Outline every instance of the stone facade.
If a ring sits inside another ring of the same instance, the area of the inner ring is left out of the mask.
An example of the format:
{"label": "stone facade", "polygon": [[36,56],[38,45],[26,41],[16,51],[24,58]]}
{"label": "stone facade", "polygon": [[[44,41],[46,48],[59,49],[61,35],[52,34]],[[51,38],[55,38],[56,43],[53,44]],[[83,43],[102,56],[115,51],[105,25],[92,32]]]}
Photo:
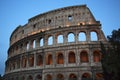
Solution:
{"label": "stone facade", "polygon": [[[86,5],[78,5],[76,6],[71,6],[58,9],[47,12],[36,16],[30,19],[29,19],[28,23],[23,26],[19,26],[15,29],[11,35],[10,40],[10,46],[8,50],[8,58],[6,62],[6,66],[5,71],[4,80],[75,80],[92,79],[101,80],[103,79],[102,72],[101,61],[100,42],[107,43],[106,39],[103,32],[102,33],[100,21],[96,21],[94,17],[89,9]],[[93,37],[92,38],[93,33],[97,36]]]}

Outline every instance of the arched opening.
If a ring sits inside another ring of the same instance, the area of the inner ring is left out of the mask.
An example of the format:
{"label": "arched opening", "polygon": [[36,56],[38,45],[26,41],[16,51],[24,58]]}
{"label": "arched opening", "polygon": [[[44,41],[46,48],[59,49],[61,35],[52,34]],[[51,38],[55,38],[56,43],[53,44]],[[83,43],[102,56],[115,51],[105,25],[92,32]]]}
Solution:
{"label": "arched opening", "polygon": [[96,32],[92,31],[90,35],[91,35],[91,41],[98,41],[98,37]]}
{"label": "arched opening", "polygon": [[32,45],[33,48],[36,48],[36,40],[33,40]]}
{"label": "arched opening", "polygon": [[63,43],[63,35],[58,35],[57,39],[57,43]]}
{"label": "arched opening", "polygon": [[77,80],[77,76],[74,74],[70,74],[69,76],[69,80]]}
{"label": "arched opening", "polygon": [[57,57],[57,63],[60,64],[64,64],[64,58],[62,53],[59,53]]}
{"label": "arched opening", "polygon": [[47,65],[51,65],[53,61],[52,60],[52,55],[50,53],[47,57],[47,63],[46,61]]}
{"label": "arched opening", "polygon": [[34,65],[34,55],[30,55],[29,58],[29,67],[33,67]]}
{"label": "arched opening", "polygon": [[94,51],[93,54],[93,58],[94,62],[100,62],[101,58],[101,56],[99,52],[98,51]]}
{"label": "arched opening", "polygon": [[49,36],[51,37],[48,37],[48,45],[52,45],[53,43],[53,36]]}
{"label": "arched opening", "polygon": [[70,14],[68,17],[68,21],[72,21],[72,16]]}
{"label": "arched opening", "polygon": [[42,47],[44,45],[43,38],[41,38],[40,41],[40,47]]}
{"label": "arched opening", "polygon": [[95,78],[95,80],[105,80],[103,78],[103,74],[101,73],[96,73]]}
{"label": "arched opening", "polygon": [[42,66],[43,64],[43,57],[40,55],[38,55],[37,58],[37,66]]}
{"label": "arched opening", "polygon": [[37,75],[35,80],[42,80],[42,76],[41,75]]}
{"label": "arched opening", "polygon": [[55,80],[64,80],[64,76],[62,74],[58,74],[57,77],[57,79]]}
{"label": "arched opening", "polygon": [[88,62],[88,53],[86,51],[82,51],[80,54],[80,58],[81,62]]}
{"label": "arched opening", "polygon": [[85,73],[82,75],[82,79],[80,80],[91,80],[91,75],[89,73]]}
{"label": "arched opening", "polygon": [[25,68],[27,64],[27,60],[26,56],[23,56],[22,59],[22,67]]}
{"label": "arched opening", "polygon": [[69,56],[68,58],[69,60],[68,59],[69,63],[75,63],[76,62],[75,59],[75,53],[71,51],[70,53],[69,51]]}
{"label": "arched opening", "polygon": [[80,32],[78,37],[79,41],[86,41],[86,34],[84,32]]}
{"label": "arched opening", "polygon": [[46,75],[46,80],[52,80],[52,76],[49,74]]}
{"label": "arched opening", "polygon": [[30,46],[29,42],[27,42],[26,45],[26,49],[29,50]]}
{"label": "arched opening", "polygon": [[30,74],[30,77],[29,75],[27,80],[33,80],[33,78]]}
{"label": "arched opening", "polygon": [[69,33],[68,36],[68,42],[75,42],[75,37],[73,33]]}

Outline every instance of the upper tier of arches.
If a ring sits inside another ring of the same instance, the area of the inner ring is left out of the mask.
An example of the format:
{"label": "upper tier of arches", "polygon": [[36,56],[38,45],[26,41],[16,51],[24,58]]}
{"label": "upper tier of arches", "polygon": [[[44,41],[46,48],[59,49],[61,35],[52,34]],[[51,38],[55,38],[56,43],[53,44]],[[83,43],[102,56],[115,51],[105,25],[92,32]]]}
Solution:
{"label": "upper tier of arches", "polygon": [[30,36],[29,36],[26,38],[22,39],[10,46],[9,50],[8,51],[8,57],[9,57],[20,54],[21,53],[23,53],[31,50],[40,49],[46,47],[52,47],[52,46],[56,47],[62,45],[77,44],[82,43],[97,42],[102,41],[106,41],[106,40],[102,31],[102,29],[101,31],[99,27],[98,29],[95,25],[94,28],[93,26],[94,30],[89,28],[86,28],[86,26],[80,27],[73,27],[75,26],[68,28],[61,28],[54,30],[50,30],[45,32],[41,32],[37,34]]}
{"label": "upper tier of arches", "polygon": [[39,32],[53,29],[62,27],[66,27],[78,25],[91,25],[95,24],[96,25],[100,25],[100,22],[95,20],[95,19],[88,7],[85,5],[80,5],[76,6],[72,6],[58,9],[44,13],[36,16],[30,19],[29,19],[28,23],[23,26],[21,26],[21,25],[16,28],[13,32],[10,38],[10,45],[14,44],[16,42],[21,39],[34,34],[39,33]]}

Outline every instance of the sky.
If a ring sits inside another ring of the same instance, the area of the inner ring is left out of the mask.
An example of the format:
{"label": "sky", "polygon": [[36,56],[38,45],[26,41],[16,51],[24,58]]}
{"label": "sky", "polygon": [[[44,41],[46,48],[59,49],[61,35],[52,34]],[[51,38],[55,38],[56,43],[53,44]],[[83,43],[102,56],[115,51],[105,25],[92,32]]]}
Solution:
{"label": "sky", "polygon": [[109,35],[111,35],[111,33],[114,29],[118,30],[116,29],[120,28],[120,0],[0,0],[0,74],[2,75],[4,74],[5,62],[7,59],[7,51],[9,47],[9,41],[11,34],[15,29],[17,26],[26,24],[29,21],[27,20],[39,14],[52,10],[60,8],[69,6],[78,5],[86,4],[89,9],[90,9],[96,20],[100,21],[102,25],[102,29],[106,37]]}

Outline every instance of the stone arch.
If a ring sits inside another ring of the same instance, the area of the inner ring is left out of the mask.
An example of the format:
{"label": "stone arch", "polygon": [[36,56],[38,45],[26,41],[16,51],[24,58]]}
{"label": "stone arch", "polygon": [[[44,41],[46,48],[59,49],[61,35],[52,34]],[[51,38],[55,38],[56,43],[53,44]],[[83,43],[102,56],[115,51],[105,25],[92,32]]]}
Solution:
{"label": "stone arch", "polygon": [[91,41],[98,41],[98,35],[96,31],[91,31],[90,34]]}
{"label": "stone arch", "polygon": [[63,74],[57,74],[56,78],[58,78],[55,80],[64,80],[64,78]]}
{"label": "stone arch", "polygon": [[29,50],[30,46],[29,42],[26,42],[26,50]]}
{"label": "stone arch", "polygon": [[70,51],[68,57],[68,63],[75,63],[76,62],[75,53],[72,51]]}
{"label": "stone arch", "polygon": [[49,74],[46,75],[46,80],[52,80],[52,76]]}
{"label": "stone arch", "polygon": [[39,54],[38,56],[37,54],[37,66],[42,66],[43,64],[43,56]]}
{"label": "stone arch", "polygon": [[33,80],[33,78],[30,74],[27,79],[28,80]]}
{"label": "stone arch", "polygon": [[75,36],[73,32],[69,32],[67,36],[68,40],[68,42],[75,42]]}
{"label": "stone arch", "polygon": [[63,35],[61,34],[60,33],[57,37],[57,43],[63,43],[64,39],[63,40]]}
{"label": "stone arch", "polygon": [[35,79],[36,80],[42,80],[42,76],[41,75],[37,75]]}
{"label": "stone arch", "polygon": [[34,55],[32,54],[33,55],[29,55],[29,67],[33,67],[34,65]]}
{"label": "stone arch", "polygon": [[86,73],[82,74],[82,78],[81,76],[82,79],[80,80],[91,80],[91,75],[89,73]]}
{"label": "stone arch", "polygon": [[58,53],[57,58],[57,64],[64,64],[64,57],[62,53]]}
{"label": "stone arch", "polygon": [[51,35],[49,36],[48,37],[48,45],[53,45],[53,36]]}
{"label": "stone arch", "polygon": [[78,37],[78,41],[86,41],[86,33],[84,32],[79,32]]}
{"label": "stone arch", "polygon": [[101,56],[100,52],[96,50],[96,51],[93,52],[93,58],[94,62],[100,62],[101,60]]}
{"label": "stone arch", "polygon": [[52,56],[52,54],[48,54],[46,57],[46,64],[48,65],[52,65],[53,61]]}
{"label": "stone arch", "polygon": [[72,73],[69,75],[69,80],[77,80],[77,78],[76,74]]}
{"label": "stone arch", "polygon": [[89,62],[88,55],[87,51],[83,50],[82,52],[81,50],[80,57],[80,62]]}
{"label": "stone arch", "polygon": [[32,48],[36,48],[36,40],[34,39],[31,44]]}
{"label": "stone arch", "polygon": [[41,48],[44,44],[44,39],[42,38],[40,38],[40,46]]}

